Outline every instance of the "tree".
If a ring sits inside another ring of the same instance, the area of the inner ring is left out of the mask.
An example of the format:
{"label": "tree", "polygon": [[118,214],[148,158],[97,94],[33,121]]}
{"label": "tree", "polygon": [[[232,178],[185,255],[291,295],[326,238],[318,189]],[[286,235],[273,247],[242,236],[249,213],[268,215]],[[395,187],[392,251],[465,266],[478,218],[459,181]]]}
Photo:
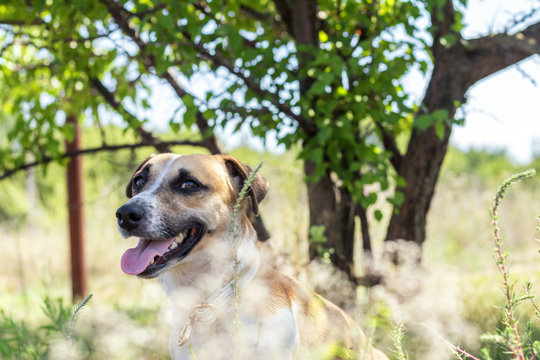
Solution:
{"label": "tree", "polygon": [[[454,122],[455,111],[465,100],[464,94],[473,83],[538,51],[539,24],[534,24],[522,31],[466,40],[460,34],[465,1],[433,0],[422,2],[366,1],[199,1],[54,0],[50,6],[38,0],[26,2],[10,1],[0,7],[2,30],[2,83],[13,85],[13,93],[4,93],[4,112],[12,114],[11,146],[0,149],[5,172],[24,167],[30,153],[37,160],[62,158],[61,137],[71,137],[70,128],[64,126],[57,113],[86,113],[97,121],[102,104],[124,117],[126,129],[140,133],[142,144],[161,146],[159,139],[142,128],[146,119],[135,116],[148,106],[149,86],[156,79],[169,85],[179,99],[179,109],[170,119],[171,130],[198,129],[200,141],[186,143],[206,147],[212,154],[221,151],[212,130],[226,125],[249,126],[254,135],[264,138],[271,134],[289,148],[300,145],[309,197],[311,225],[324,226],[325,244],[333,263],[353,277],[354,218],[360,221],[364,247],[369,254],[370,242],[367,209],[380,221],[383,215],[377,207],[378,190],[388,190],[392,195],[386,199],[394,206],[386,238],[390,240],[401,238],[422,244],[425,238],[426,217]],[[423,101],[416,105],[403,90],[401,80],[413,68],[432,75]],[[194,79],[202,73],[216,85],[202,91],[195,88]],[[311,246],[310,257],[320,256],[315,245]],[[425,30],[420,24],[428,17],[431,25]]]}

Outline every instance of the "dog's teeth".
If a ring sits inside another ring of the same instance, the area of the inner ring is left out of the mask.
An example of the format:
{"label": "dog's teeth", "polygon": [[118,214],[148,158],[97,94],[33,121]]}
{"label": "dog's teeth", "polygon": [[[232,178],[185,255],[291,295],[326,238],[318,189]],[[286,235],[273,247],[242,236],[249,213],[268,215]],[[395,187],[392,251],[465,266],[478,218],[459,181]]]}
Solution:
{"label": "dog's teeth", "polygon": [[175,238],[175,242],[180,243],[185,239],[186,235],[185,233],[181,233]]}
{"label": "dog's teeth", "polygon": [[178,245],[179,244],[175,241],[173,241],[169,247],[170,250],[171,248],[171,250],[176,248]]}

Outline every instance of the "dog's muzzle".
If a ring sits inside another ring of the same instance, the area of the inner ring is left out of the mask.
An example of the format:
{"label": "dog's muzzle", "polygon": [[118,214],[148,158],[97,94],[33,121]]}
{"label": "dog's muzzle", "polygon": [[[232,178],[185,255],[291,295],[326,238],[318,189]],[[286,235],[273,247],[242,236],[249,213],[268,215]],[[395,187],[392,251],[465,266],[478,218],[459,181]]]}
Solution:
{"label": "dog's muzzle", "polygon": [[121,228],[129,231],[135,229],[139,224],[144,215],[144,210],[141,206],[134,204],[125,204],[119,208],[116,212],[117,223]]}

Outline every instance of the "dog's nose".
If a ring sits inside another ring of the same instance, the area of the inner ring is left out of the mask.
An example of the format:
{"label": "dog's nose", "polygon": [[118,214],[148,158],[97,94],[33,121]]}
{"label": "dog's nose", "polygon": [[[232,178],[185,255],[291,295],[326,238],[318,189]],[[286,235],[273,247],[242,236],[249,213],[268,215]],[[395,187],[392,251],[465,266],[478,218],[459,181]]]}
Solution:
{"label": "dog's nose", "polygon": [[117,222],[120,227],[127,230],[131,230],[137,227],[140,221],[144,214],[143,208],[137,205],[125,204],[119,208],[116,212]]}

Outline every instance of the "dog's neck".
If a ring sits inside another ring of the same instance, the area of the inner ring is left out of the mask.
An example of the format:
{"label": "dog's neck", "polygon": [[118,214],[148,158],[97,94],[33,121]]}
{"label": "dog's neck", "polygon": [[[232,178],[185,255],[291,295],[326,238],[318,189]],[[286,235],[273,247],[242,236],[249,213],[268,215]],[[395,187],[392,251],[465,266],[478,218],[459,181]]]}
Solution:
{"label": "dog's neck", "polygon": [[[259,268],[260,257],[256,244],[256,233],[249,223],[247,227],[242,217],[241,225],[237,227],[236,232],[232,232],[232,227],[217,234],[209,234],[205,236],[219,236],[212,242],[213,246],[190,255],[179,265],[159,276],[159,281],[171,299],[173,306],[182,312],[188,312],[193,306],[207,301],[218,293],[229,283],[238,282],[234,285],[246,286]],[[229,249],[236,249],[236,254]]]}

